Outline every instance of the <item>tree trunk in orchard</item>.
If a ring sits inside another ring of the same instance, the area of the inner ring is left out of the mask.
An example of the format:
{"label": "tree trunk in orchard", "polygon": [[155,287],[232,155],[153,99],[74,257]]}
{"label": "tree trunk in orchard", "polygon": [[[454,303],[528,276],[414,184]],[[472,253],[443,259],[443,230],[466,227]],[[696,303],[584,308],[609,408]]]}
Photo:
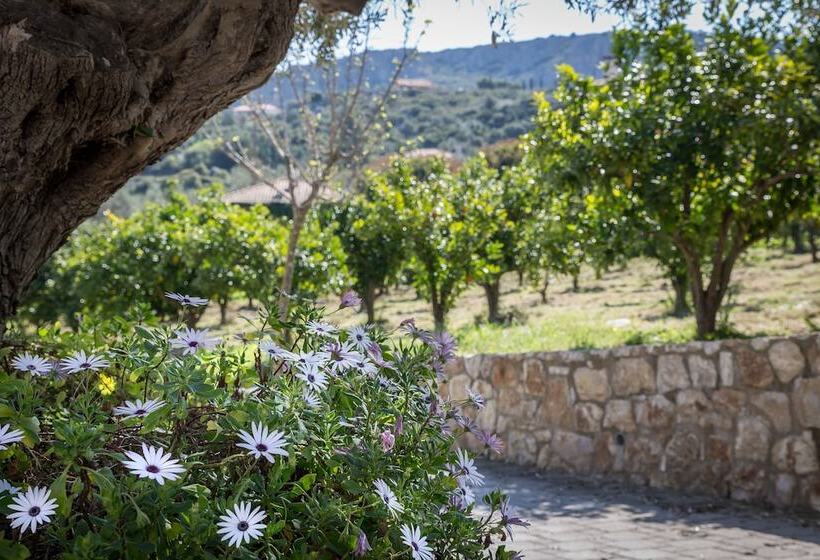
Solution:
{"label": "tree trunk in orchard", "polygon": [[278,304],[278,319],[286,322],[288,314],[290,302],[290,296],[292,296],[296,257],[300,235],[306,221],[308,209],[298,207],[294,209],[289,236],[286,257],[285,267],[280,289]]}
{"label": "tree trunk in orchard", "polygon": [[499,310],[500,306],[500,284],[498,278],[495,281],[487,284],[482,284],[488,304],[488,321],[491,323],[498,323],[502,322]]}
{"label": "tree trunk in orchard", "polygon": [[542,286],[539,290],[539,294],[541,299],[541,304],[548,304],[548,299],[547,295],[550,282],[550,276],[549,272],[546,272],[544,278]]}
{"label": "tree trunk in orchard", "polygon": [[[97,212],[102,203],[142,169],[187,139],[210,117],[266,81],[288,50],[301,0],[0,0],[0,335],[38,269],[80,223]],[[313,0],[324,9],[359,12],[367,0]]]}
{"label": "tree trunk in orchard", "polygon": [[820,257],[818,254],[818,233],[820,233],[820,226],[816,223],[810,223],[808,227],[808,233],[809,243],[812,261],[814,263],[820,262]]}
{"label": "tree trunk in orchard", "polygon": [[687,293],[689,290],[688,278],[686,272],[680,273],[672,273],[670,276],[670,281],[672,285],[674,293],[674,300],[673,315],[676,317],[686,317],[691,311],[687,299]]}
{"label": "tree trunk in orchard", "polygon": [[434,328],[436,332],[442,332],[445,327],[446,311],[442,299],[436,290],[434,289],[431,295],[431,302],[434,321]]}
{"label": "tree trunk in orchard", "polygon": [[363,291],[362,300],[367,316],[367,321],[371,324],[375,322],[375,303],[377,296],[375,287],[371,284],[369,282]]}
{"label": "tree trunk in orchard", "polygon": [[801,222],[795,221],[790,224],[790,233],[793,245],[793,254],[806,254],[806,249],[803,240],[803,228]]}

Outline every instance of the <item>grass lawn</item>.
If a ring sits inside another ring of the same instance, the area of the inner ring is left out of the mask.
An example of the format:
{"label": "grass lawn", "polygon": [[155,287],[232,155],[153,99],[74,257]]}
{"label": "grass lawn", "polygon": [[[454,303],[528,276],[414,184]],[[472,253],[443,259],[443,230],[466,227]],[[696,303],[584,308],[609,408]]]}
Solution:
{"label": "grass lawn", "polygon": [[[502,311],[513,312],[516,319],[506,326],[486,324],[486,304],[481,287],[471,286],[460,298],[448,318],[449,329],[458,336],[461,352],[465,354],[594,348],[661,342],[680,342],[691,340],[695,334],[693,317],[677,318],[670,315],[672,290],[652,260],[635,259],[622,269],[613,269],[596,280],[593,270],[584,270],[580,278],[580,291],[572,292],[571,279],[560,277],[554,280],[549,292],[549,302],[544,305],[535,289],[529,286],[519,287],[516,275],[506,276],[502,284]],[[778,249],[759,247],[748,251],[733,273],[733,290],[727,308],[731,328],[745,336],[777,335],[811,331],[807,318],[820,325],[820,264],[812,264],[809,255],[784,254]],[[404,318],[415,317],[418,324],[430,328],[432,324],[430,306],[408,286],[393,290],[377,302],[377,315],[386,327],[394,327]],[[237,302],[229,323],[217,330],[232,333],[242,330],[244,323],[238,316],[253,314],[247,310],[240,310]],[[345,310],[333,316],[334,321],[347,325],[364,322],[364,315]],[[200,325],[217,327],[218,311],[211,306]],[[336,300],[327,299],[328,308],[335,306]]]}

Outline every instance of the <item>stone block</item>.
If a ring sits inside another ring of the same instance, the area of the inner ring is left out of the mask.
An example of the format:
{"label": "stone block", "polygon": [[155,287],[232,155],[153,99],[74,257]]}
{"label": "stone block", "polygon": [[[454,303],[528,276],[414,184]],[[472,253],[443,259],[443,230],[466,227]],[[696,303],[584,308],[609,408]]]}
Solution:
{"label": "stone block", "polygon": [[548,369],[550,375],[562,375],[567,376],[570,372],[570,368],[566,366],[559,366],[551,365]]}
{"label": "stone block", "polygon": [[746,393],[742,391],[734,389],[723,388],[715,391],[711,394],[712,401],[716,406],[724,409],[731,415],[736,416],[746,404]]}
{"label": "stone block", "polygon": [[655,392],[655,378],[653,369],[647,359],[643,358],[621,358],[614,364],[612,375],[612,387],[613,391],[616,396],[627,396],[642,393],[651,393]]}
{"label": "stone block", "polygon": [[595,403],[577,403],[574,408],[575,420],[575,429],[580,432],[592,433],[600,431],[603,414],[602,408]]}
{"label": "stone block", "polygon": [[800,436],[789,436],[776,442],[772,451],[772,461],[774,465],[779,471],[804,475],[816,472],[818,471],[818,459],[817,450],[809,431]]}
{"label": "stone block", "polygon": [[798,491],[799,495],[799,503],[806,504],[814,510],[820,513],[820,473],[801,478]]}
{"label": "stone block", "polygon": [[801,428],[820,428],[820,377],[810,378],[799,379],[795,381],[792,393],[792,401],[794,405],[795,417]]}
{"label": "stone block", "polygon": [[654,396],[640,397],[634,400],[634,409],[636,421],[638,426],[648,428],[655,430],[668,428],[672,426],[674,419],[675,406],[672,402],[662,395],[652,395]]}
{"label": "stone block", "polygon": [[747,464],[735,465],[728,477],[729,487],[731,490],[731,498],[738,501],[751,502],[762,500],[766,494],[766,473],[763,467],[758,464]]}
{"label": "stone block", "polygon": [[611,393],[605,369],[594,369],[586,367],[579,367],[573,374],[575,389],[579,400],[604,402],[608,399]]}
{"label": "stone block", "polygon": [[663,447],[656,439],[642,436],[627,437],[624,450],[626,470],[631,473],[642,473],[647,474],[658,470],[661,464],[664,450]]}
{"label": "stone block", "polygon": [[573,413],[572,409],[573,401],[572,392],[569,384],[568,377],[564,376],[558,377],[547,377],[545,384],[545,395],[540,405],[538,413],[538,418],[544,427],[556,427],[571,428],[573,424]]}
{"label": "stone block", "polygon": [[780,507],[789,507],[794,503],[794,499],[797,482],[796,477],[790,474],[785,473],[779,473],[776,477],[774,482],[771,500],[774,504]]}
{"label": "stone block", "polygon": [[767,461],[771,438],[770,430],[765,420],[757,416],[745,416],[738,420],[737,434],[735,441],[735,455],[737,459],[743,460],[763,462]]}
{"label": "stone block", "polygon": [[553,454],[558,456],[561,460],[572,472],[585,473],[589,472],[591,467],[593,455],[594,447],[592,438],[567,431],[560,430],[554,432],[551,447]]}
{"label": "stone block", "polygon": [[636,426],[633,414],[632,405],[631,401],[615,399],[608,402],[606,405],[603,424],[604,428],[611,428],[621,432],[630,432],[635,431]]}
{"label": "stone block", "polygon": [[719,355],[719,360],[720,382],[722,387],[731,387],[734,383],[734,359],[733,354],[729,351],[721,351]]}
{"label": "stone block", "polygon": [[[485,360],[485,356],[481,354],[465,357],[463,364],[465,373],[473,379],[477,379],[481,377],[487,378],[489,375],[489,368],[484,366]],[[488,361],[491,357],[487,357]]]}
{"label": "stone block", "polygon": [[776,432],[787,432],[791,430],[792,423],[789,399],[788,395],[780,392],[770,391],[759,393],[751,396],[751,404],[757,408],[765,417],[769,419]]}
{"label": "stone block", "polygon": [[456,375],[450,378],[447,384],[450,398],[457,401],[461,401],[467,399],[467,388],[470,384],[471,380],[466,374],[459,374],[461,375]]}
{"label": "stone block", "polygon": [[798,345],[794,342],[790,340],[783,340],[775,342],[769,349],[768,356],[777,377],[782,383],[788,383],[803,372],[806,364],[805,359]]}
{"label": "stone block", "polygon": [[520,361],[504,356],[491,356],[490,377],[491,382],[496,389],[511,388],[517,388],[521,382],[522,373]]}
{"label": "stone block", "polygon": [[536,464],[537,455],[538,449],[536,440],[533,434],[520,430],[511,430],[506,441],[505,457],[519,465],[532,465]]}
{"label": "stone block", "polygon": [[[527,367],[527,362],[525,362],[524,372],[525,380],[525,392],[531,395],[541,395],[545,394],[546,388],[546,380],[547,378],[542,367]],[[540,362],[535,362],[540,365]]]}
{"label": "stone block", "polygon": [[689,370],[692,386],[696,388],[707,389],[715,388],[717,384],[717,371],[712,360],[698,355],[689,355],[688,360]]}
{"label": "stone block", "polygon": [[593,472],[600,473],[604,473],[612,470],[621,471],[623,467],[623,447],[617,444],[614,437],[611,433],[603,432],[595,435],[592,468]]}
{"label": "stone block", "polygon": [[677,487],[681,488],[687,486],[697,475],[698,468],[701,461],[701,442],[698,434],[692,431],[678,431],[669,440],[664,451],[661,470],[667,473],[670,481]]}
{"label": "stone block", "polygon": [[698,424],[702,415],[712,410],[712,405],[702,390],[688,389],[680,391],[676,394],[676,416],[678,424]]}
{"label": "stone block", "polygon": [[807,341],[804,347],[811,375],[816,376],[820,376],[820,335],[815,335],[813,338]]}
{"label": "stone block", "polygon": [[682,356],[672,354],[659,356],[657,366],[657,392],[662,393],[689,388],[690,386],[690,381]]}
{"label": "stone block", "polygon": [[501,412],[508,415],[515,415],[516,412],[522,399],[518,388],[506,388],[498,391],[497,394],[497,401],[500,413]]}
{"label": "stone block", "polygon": [[740,382],[743,386],[762,389],[768,387],[774,380],[774,373],[768,359],[765,354],[759,353],[746,346],[740,346],[736,349],[734,357],[739,373]]}

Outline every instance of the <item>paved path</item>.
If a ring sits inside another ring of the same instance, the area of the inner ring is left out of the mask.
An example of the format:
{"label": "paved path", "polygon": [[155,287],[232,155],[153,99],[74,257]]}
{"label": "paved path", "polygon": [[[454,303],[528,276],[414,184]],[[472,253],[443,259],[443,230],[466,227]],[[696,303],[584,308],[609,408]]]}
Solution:
{"label": "paved path", "polygon": [[507,491],[516,510],[533,525],[527,529],[519,528],[514,532],[516,548],[524,550],[527,560],[742,560],[757,559],[820,560],[820,517],[794,517],[714,499],[658,491],[629,488],[613,483],[555,474],[528,473],[520,467],[486,462],[478,466],[487,477],[486,489],[500,487]]}

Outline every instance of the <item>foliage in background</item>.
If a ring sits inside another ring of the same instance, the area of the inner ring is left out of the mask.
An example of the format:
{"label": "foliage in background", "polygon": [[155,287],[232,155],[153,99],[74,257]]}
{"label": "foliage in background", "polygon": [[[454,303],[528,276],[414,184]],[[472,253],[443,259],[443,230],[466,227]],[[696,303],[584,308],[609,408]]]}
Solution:
{"label": "foliage in background", "polygon": [[[700,52],[681,24],[655,32],[625,31],[616,34],[614,62],[621,72],[602,84],[563,68],[556,109],[542,99],[531,147],[543,165],[549,184],[559,196],[576,197],[580,184],[607,216],[616,211],[638,233],[655,236],[663,247],[674,248],[677,257],[686,264],[699,335],[706,338],[716,332],[718,311],[728,289],[734,263],[747,247],[774,232],[786,218],[817,196],[818,142],[818,75],[812,38],[797,33],[779,47],[747,29],[737,29],[726,20],[717,27]],[[614,238],[587,236],[605,247]]]}
{"label": "foliage in background", "polygon": [[[22,431],[21,441],[4,437],[0,458],[6,484],[0,486],[0,509],[5,536],[0,538],[0,553],[5,558],[228,558],[303,559],[331,557],[411,558],[414,549],[402,539],[402,527],[418,527],[436,558],[509,560],[515,555],[503,545],[492,550],[516,521],[499,491],[485,497],[490,513],[473,517],[473,487],[481,478],[468,455],[453,453],[454,439],[469,429],[499,448],[464,415],[473,402],[442,401],[432,364],[453,358],[451,340],[416,331],[423,338],[386,343],[386,333],[369,330],[372,345],[355,347],[350,334],[327,325],[320,331],[321,317],[316,310],[299,305],[294,322],[282,324],[263,313],[244,345],[212,349],[203,332],[187,333],[151,322],[132,324],[123,319],[83,321],[76,332],[45,328],[25,349],[61,362],[53,371],[49,360],[30,371],[5,350],[0,357],[0,423]],[[58,508],[48,521],[27,532],[7,529],[8,505],[28,488],[45,488]],[[217,530],[223,521],[240,537],[247,529],[225,515],[242,502],[265,513],[258,533],[236,546]],[[168,478],[169,466],[150,459],[140,468],[124,464],[147,445],[160,447],[181,471]],[[68,366],[68,358],[81,349],[108,362]],[[259,435],[258,424],[280,434],[279,455],[264,455],[278,447],[273,439]],[[297,333],[298,345],[280,347],[283,327]],[[143,475],[166,477],[161,484]],[[199,347],[186,343],[198,338]],[[237,445],[250,440],[249,449]]]}
{"label": "foliage in background", "polygon": [[[63,318],[74,324],[77,313],[84,311],[110,318],[127,311],[136,303],[146,303],[161,317],[176,318],[178,310],[165,296],[158,283],[180,286],[182,291],[200,294],[218,303],[223,311],[229,299],[240,296],[265,301],[272,297],[281,273],[287,233],[286,221],[271,217],[265,206],[246,208],[221,202],[221,188],[199,191],[196,203],[181,194],[174,194],[168,204],[150,206],[144,211],[125,219],[110,214],[104,223],[90,225],[74,235],[68,244],[56,253],[39,276],[24,305],[23,315],[36,322],[53,321]],[[340,291],[346,282],[341,245],[334,235],[314,221],[307,225],[310,234],[297,256],[297,288],[303,296]],[[195,324],[195,314],[187,318]]]}
{"label": "foliage in background", "polygon": [[405,199],[398,190],[392,188],[389,174],[368,174],[365,191],[355,197],[337,213],[337,234],[344,248],[345,260],[356,290],[360,294],[369,323],[375,322],[375,301],[390,282],[395,281],[402,267],[408,258],[404,227],[400,218],[405,211]]}

